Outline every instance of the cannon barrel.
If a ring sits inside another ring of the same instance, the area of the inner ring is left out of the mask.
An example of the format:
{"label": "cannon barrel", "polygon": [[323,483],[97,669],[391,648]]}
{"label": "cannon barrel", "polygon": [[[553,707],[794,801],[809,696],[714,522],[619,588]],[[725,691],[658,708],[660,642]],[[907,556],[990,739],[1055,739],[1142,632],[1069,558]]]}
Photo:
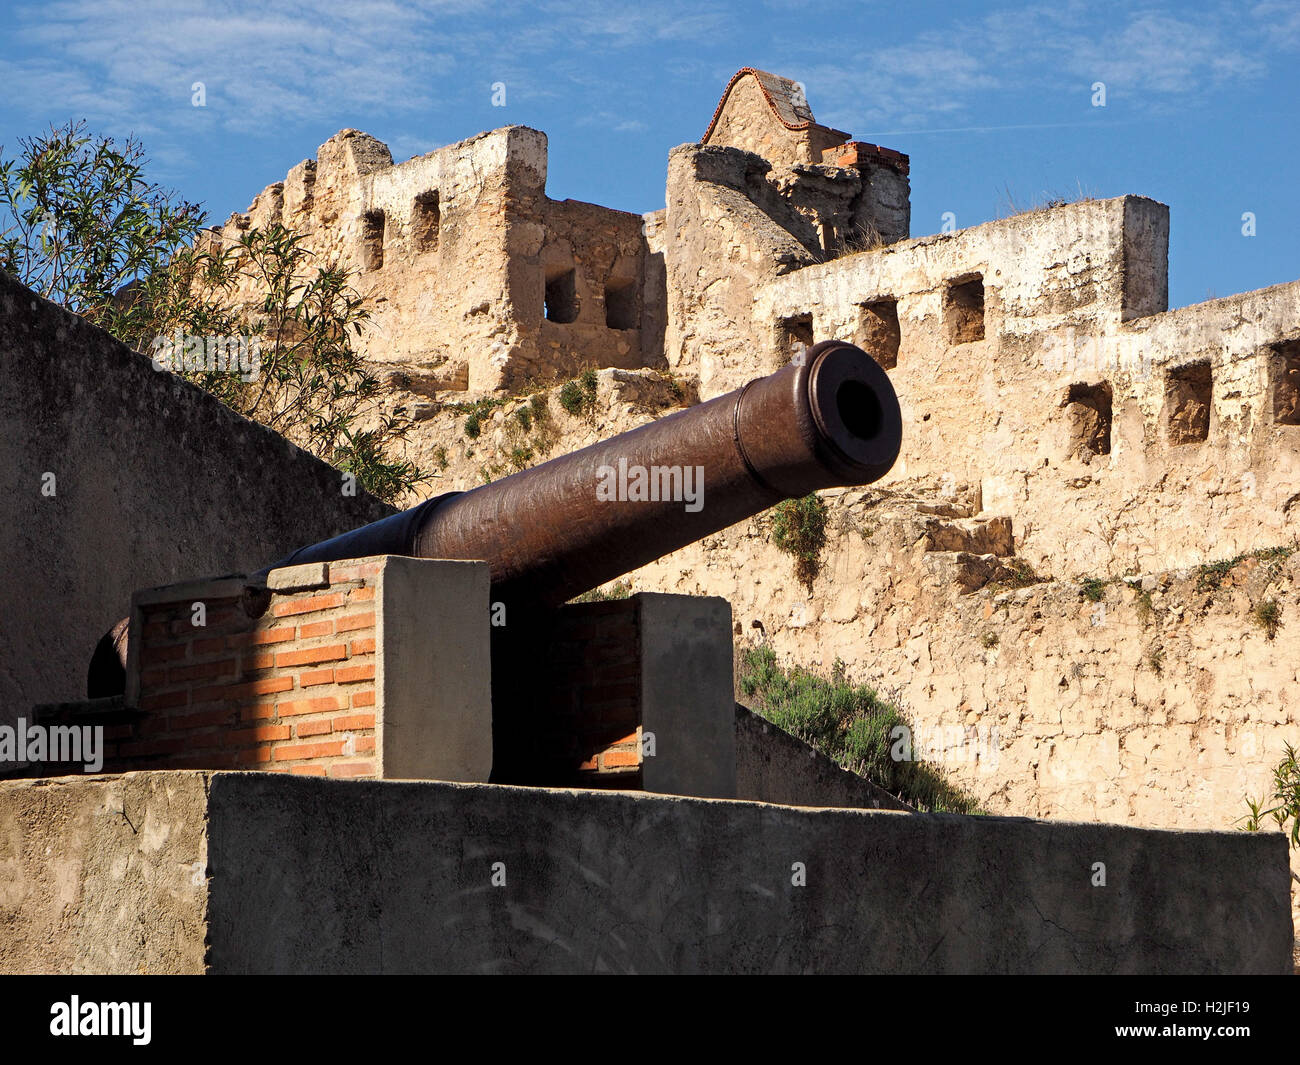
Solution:
{"label": "cannon barrel", "polygon": [[506,602],[553,606],[782,502],[827,487],[867,484],[882,477],[893,465],[901,444],[901,419],[897,399],[887,375],[867,353],[840,341],[824,341],[785,368],[727,394],[479,488],[433,498],[405,512],[298,551],[266,568],[383,554],[449,559],[480,559],[489,562],[494,597]]}
{"label": "cannon barrel", "polygon": [[[829,487],[869,484],[889,472],[901,446],[901,418],[897,398],[887,376],[871,356],[844,341],[818,343],[786,367],[737,390],[471,491],[442,494],[396,515],[296,551],[261,570],[256,577],[280,567],[385,554],[487,561],[494,599],[524,609],[552,607],[791,498]],[[90,696],[119,693],[125,682],[126,626],[120,623],[98,645],[87,677]]]}

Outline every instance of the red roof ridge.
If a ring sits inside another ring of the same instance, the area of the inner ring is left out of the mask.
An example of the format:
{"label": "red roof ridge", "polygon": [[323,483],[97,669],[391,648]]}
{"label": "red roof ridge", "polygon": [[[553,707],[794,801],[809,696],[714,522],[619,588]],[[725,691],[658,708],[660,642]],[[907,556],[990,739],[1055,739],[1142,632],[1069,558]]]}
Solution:
{"label": "red roof ridge", "polygon": [[[747,75],[753,76],[774,115],[787,129],[794,130],[808,129],[818,125],[805,98],[801,110],[806,113],[806,119],[798,113],[800,109],[794,102],[790,89],[799,84],[790,79],[751,67],[743,67],[731,78],[724,90],[707,129],[700,143],[706,143],[713,132],[731,91],[741,78]],[[787,118],[781,111],[788,108],[791,118]],[[774,91],[781,96],[780,103],[774,98]]]}

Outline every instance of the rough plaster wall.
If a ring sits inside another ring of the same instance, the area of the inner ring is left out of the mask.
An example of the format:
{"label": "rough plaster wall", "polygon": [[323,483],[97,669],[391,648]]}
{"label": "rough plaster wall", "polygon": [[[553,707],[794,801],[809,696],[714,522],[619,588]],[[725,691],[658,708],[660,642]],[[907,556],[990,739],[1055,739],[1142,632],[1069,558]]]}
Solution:
{"label": "rough plaster wall", "polygon": [[207,776],[199,773],[152,773],[0,783],[0,973],[101,973],[194,974],[203,972],[208,895]]}
{"label": "rough plaster wall", "polygon": [[[97,639],[128,610],[133,590],[193,578],[254,570],[297,547],[338,534],[392,512],[368,496],[343,497],[339,474],[268,430],[236,416],[214,399],[166,372],[154,371],[149,360],[0,274],[0,420],[5,424],[0,525],[14,533],[8,548],[13,566],[31,580],[9,580],[0,592],[0,723],[11,723],[35,703],[73,700],[85,695],[86,670]],[[55,474],[55,496],[42,496],[43,474]]]}
{"label": "rough plaster wall", "polygon": [[[223,773],[212,776],[210,794],[210,972],[232,972],[1184,972],[1290,971],[1292,945],[1283,839],[1240,834],[1170,833],[1027,820],[782,807],[743,802],[433,783],[347,782]],[[1106,862],[1107,887],[1091,886],[1092,862]],[[792,863],[806,865],[807,886],[792,886]],[[504,887],[491,885],[495,862],[503,863]]]}
{"label": "rough plaster wall", "polygon": [[[647,252],[641,216],[575,200],[550,201],[539,188],[533,196],[516,202],[511,223],[511,275],[517,282],[513,306],[520,335],[520,348],[508,380],[516,385],[575,373],[584,366],[635,368],[645,365],[641,323]],[[576,320],[566,323],[546,319],[543,314],[545,278],[550,271],[573,269],[578,309]],[[607,325],[606,286],[610,281],[632,286],[636,308],[634,328],[620,330]]]}
{"label": "rough plaster wall", "polygon": [[668,232],[666,226],[667,208],[641,216],[645,259],[643,274],[641,337],[643,357],[647,366],[664,369],[667,365],[664,355],[668,310],[666,251]]}
{"label": "rough plaster wall", "polygon": [[858,165],[863,190],[855,203],[852,225],[864,235],[874,228],[883,243],[893,243],[910,238],[910,184],[908,174],[899,170],[896,166],[869,161]]}

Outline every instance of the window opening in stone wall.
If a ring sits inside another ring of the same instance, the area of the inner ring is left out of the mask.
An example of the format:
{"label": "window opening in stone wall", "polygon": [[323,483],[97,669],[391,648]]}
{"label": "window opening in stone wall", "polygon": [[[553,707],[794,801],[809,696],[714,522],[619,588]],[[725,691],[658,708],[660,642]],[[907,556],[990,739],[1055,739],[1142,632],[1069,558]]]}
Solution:
{"label": "window opening in stone wall", "polygon": [[362,247],[362,269],[367,270],[377,270],[382,268],[384,260],[385,216],[383,210],[373,210],[365,213],[363,220]]}
{"label": "window opening in stone wall", "polygon": [[1167,378],[1166,405],[1168,412],[1168,438],[1170,445],[1196,444],[1208,438],[1212,397],[1212,374],[1209,362],[1201,362],[1170,371]]}
{"label": "window opening in stone wall", "polygon": [[547,320],[560,324],[571,323],[577,319],[579,311],[579,302],[576,291],[575,269],[570,268],[557,271],[547,276],[545,283],[544,313]]}
{"label": "window opening in stone wall", "polygon": [[604,292],[606,323],[609,328],[619,330],[629,330],[637,328],[637,295],[635,281],[630,279],[607,281]]}
{"label": "window opening in stone wall", "polygon": [[1274,424],[1292,426],[1300,425],[1300,338],[1274,346],[1271,365],[1273,407]]}
{"label": "window opening in stone wall", "polygon": [[857,344],[875,359],[882,368],[888,370],[896,367],[901,335],[897,309],[897,300],[883,299],[861,304],[860,309]]}
{"label": "window opening in stone wall", "polygon": [[1104,382],[1091,384],[1079,383],[1071,385],[1067,395],[1066,408],[1070,423],[1073,456],[1086,459],[1096,455],[1106,455],[1111,453],[1111,435],[1113,419],[1113,395],[1111,386]]}
{"label": "window opening in stone wall", "polygon": [[412,216],[412,229],[416,250],[422,252],[437,250],[440,225],[440,207],[439,194],[435,189],[421,194],[415,198]]}
{"label": "window opening in stone wall", "polygon": [[982,276],[977,275],[969,279],[950,282],[947,289],[945,303],[945,316],[948,327],[949,341],[955,345],[983,340],[985,336],[985,296]]}

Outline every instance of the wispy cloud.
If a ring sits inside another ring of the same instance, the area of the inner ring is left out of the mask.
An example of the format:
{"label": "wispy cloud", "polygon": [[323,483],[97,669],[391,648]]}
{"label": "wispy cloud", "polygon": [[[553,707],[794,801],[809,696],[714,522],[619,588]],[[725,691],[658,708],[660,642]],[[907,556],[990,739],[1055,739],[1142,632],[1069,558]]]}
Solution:
{"label": "wispy cloud", "polygon": [[1059,98],[1074,90],[1082,108],[1088,105],[1092,83],[1105,82],[1110,103],[1122,102],[1131,113],[1158,113],[1224,87],[1262,77],[1278,59],[1278,52],[1300,39],[1300,14],[1271,1],[1244,11],[1239,5],[1216,5],[1193,11],[1178,5],[1133,9],[1126,5],[1067,0],[1062,3],[1014,6],[973,18],[958,15],[944,28],[925,31],[913,40],[881,46],[862,55],[862,64],[812,60],[806,68],[809,97],[821,121],[857,130],[941,127],[964,117],[961,128],[975,128],[1001,93],[1031,100],[1034,93]]}

